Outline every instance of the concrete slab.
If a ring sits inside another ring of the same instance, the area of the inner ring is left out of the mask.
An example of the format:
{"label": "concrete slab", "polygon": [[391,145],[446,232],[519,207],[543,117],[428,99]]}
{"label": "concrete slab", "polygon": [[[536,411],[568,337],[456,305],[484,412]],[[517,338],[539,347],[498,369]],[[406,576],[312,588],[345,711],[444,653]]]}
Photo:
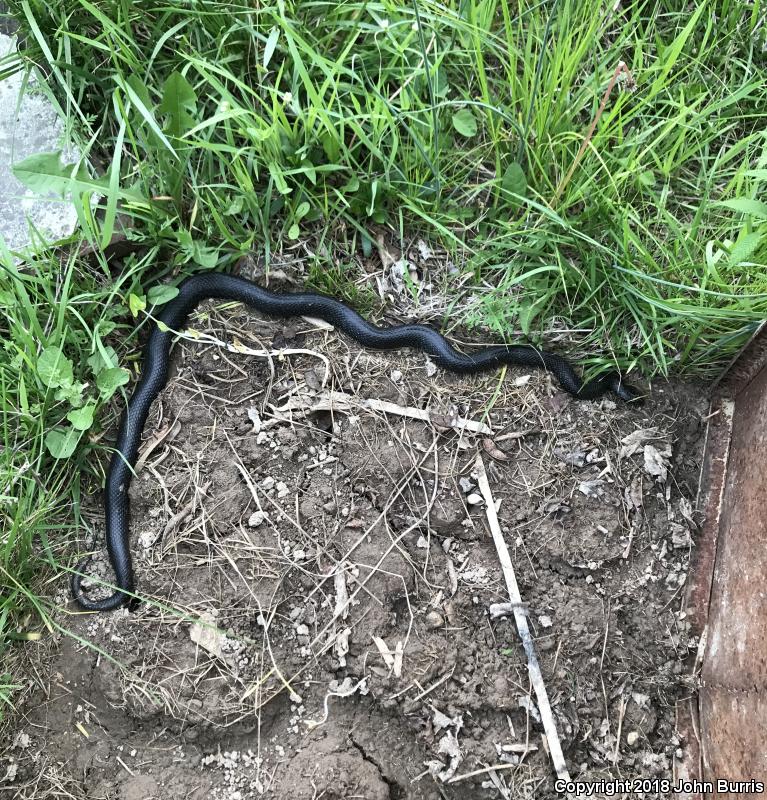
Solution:
{"label": "concrete slab", "polygon": [[[12,173],[12,165],[34,154],[62,150],[66,159],[71,162],[78,157],[76,149],[65,139],[65,127],[56,110],[41,92],[35,79],[28,81],[22,97],[23,73],[19,73],[0,82],[0,234],[11,251],[23,251],[31,244],[30,225],[50,242],[64,238],[72,232],[77,222],[76,213],[71,203],[53,195],[50,199],[40,198],[18,181]],[[16,38],[0,33],[0,56],[4,57],[15,50]]]}

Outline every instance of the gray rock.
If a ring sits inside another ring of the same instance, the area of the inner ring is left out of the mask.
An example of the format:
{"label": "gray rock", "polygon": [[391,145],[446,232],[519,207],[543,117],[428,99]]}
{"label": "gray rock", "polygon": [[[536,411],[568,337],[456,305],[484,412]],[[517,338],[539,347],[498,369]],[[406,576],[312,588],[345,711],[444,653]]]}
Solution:
{"label": "gray rock", "polygon": [[[47,199],[40,197],[17,180],[12,171],[12,166],[33,155],[63,150],[62,158],[68,163],[75,163],[80,157],[76,148],[65,140],[64,122],[41,90],[36,77],[31,76],[17,112],[17,106],[25,77],[22,71],[0,81],[0,233],[9,249],[21,251],[30,244],[30,223],[51,242],[64,238],[72,232],[77,222],[77,215],[72,203],[54,195]],[[15,37],[0,34],[0,56],[6,56],[17,48]]]}

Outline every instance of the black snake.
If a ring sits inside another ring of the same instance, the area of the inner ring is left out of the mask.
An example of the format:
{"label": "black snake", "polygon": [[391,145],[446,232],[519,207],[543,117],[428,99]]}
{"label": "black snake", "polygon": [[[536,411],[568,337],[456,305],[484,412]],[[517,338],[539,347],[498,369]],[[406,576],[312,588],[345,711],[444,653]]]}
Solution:
{"label": "black snake", "polygon": [[110,562],[114,571],[116,591],[105,599],[93,600],[85,596],[81,586],[86,558],[72,575],[72,590],[75,600],[83,609],[95,611],[113,610],[129,601],[134,591],[134,580],[129,542],[129,488],[143,430],[151,405],[168,381],[170,352],[175,333],[182,328],[188,316],[202,300],[211,299],[242,302],[272,317],[308,316],[323,319],[367,348],[387,350],[409,347],[427,353],[437,366],[459,374],[475,373],[505,365],[544,368],[555,376],[565,391],[580,399],[593,400],[610,390],[627,403],[641,398],[636,390],[625,384],[617,371],[606,372],[584,383],[564,358],[528,345],[492,346],[470,355],[458,353],[438,331],[420,324],[408,324],[385,328],[375,326],[338,300],[316,293],[275,294],[241,277],[222,274],[204,274],[188,278],[180,284],[178,295],[163,307],[154,324],[146,345],[141,377],[122,417],[115,451],[108,469],[105,491],[106,544]]}

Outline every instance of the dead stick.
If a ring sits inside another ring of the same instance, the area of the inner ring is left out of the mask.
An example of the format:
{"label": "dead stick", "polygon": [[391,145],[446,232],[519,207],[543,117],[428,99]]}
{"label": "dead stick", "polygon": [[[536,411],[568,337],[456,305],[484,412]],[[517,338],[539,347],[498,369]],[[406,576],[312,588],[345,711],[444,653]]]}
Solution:
{"label": "dead stick", "polygon": [[509,552],[500,527],[493,498],[482,457],[478,453],[475,464],[479,488],[486,505],[486,515],[497,551],[512,605],[517,629],[527,657],[529,674],[536,696],[539,711],[552,761],[558,778],[569,781],[570,777],[567,769],[543,678],[537,657]]}
{"label": "dead stick", "polygon": [[589,128],[585,138],[570,168],[564,178],[557,187],[554,197],[551,203],[551,207],[554,208],[558,202],[564,189],[571,179],[582,157],[592,138],[598,123],[604,111],[610,95],[621,73],[625,72],[631,81],[631,74],[624,61],[620,61],[617,66],[609,83],[606,89],[597,112]]}

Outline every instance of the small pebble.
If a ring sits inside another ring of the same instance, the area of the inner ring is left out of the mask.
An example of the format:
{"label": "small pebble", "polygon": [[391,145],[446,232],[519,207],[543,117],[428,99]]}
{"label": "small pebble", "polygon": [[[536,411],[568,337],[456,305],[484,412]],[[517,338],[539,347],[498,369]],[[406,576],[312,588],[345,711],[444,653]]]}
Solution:
{"label": "small pebble", "polygon": [[441,628],[444,624],[444,619],[440,613],[435,610],[431,610],[426,615],[425,619],[427,628],[431,630]]}
{"label": "small pebble", "polygon": [[467,502],[471,505],[480,505],[483,501],[481,495],[477,493],[471,493],[466,498]]}

